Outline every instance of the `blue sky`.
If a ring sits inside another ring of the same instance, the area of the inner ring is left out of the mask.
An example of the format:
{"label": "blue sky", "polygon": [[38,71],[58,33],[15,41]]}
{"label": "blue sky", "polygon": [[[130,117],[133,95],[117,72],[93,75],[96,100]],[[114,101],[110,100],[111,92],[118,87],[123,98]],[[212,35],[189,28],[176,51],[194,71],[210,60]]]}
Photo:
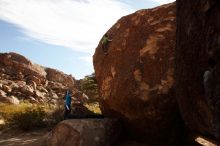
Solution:
{"label": "blue sky", "polygon": [[0,53],[7,52],[15,52],[25,56],[33,62],[44,66],[54,68],[63,71],[64,73],[71,74],[77,79],[79,79],[94,72],[92,62],[92,56],[99,41],[104,33],[119,19],[123,16],[134,12],[140,9],[146,9],[161,5],[173,1],[171,0],[61,0],[0,0]]}

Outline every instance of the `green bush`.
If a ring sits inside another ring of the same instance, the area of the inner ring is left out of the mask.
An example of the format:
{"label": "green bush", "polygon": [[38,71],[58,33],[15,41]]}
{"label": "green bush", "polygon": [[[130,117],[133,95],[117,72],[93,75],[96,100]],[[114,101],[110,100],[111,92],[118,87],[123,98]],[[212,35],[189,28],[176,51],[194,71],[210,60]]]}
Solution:
{"label": "green bush", "polygon": [[84,105],[87,109],[88,107],[88,111],[89,110],[96,114],[102,114],[100,107],[98,102],[91,102],[89,103],[85,103]]}
{"label": "green bush", "polygon": [[58,123],[63,120],[64,116],[64,110],[65,110],[63,106],[58,106],[56,107],[52,109],[51,108],[49,113],[48,111],[47,118],[47,125],[49,126],[53,126],[57,124]]}
{"label": "green bush", "polygon": [[89,76],[87,76],[83,79],[80,82],[80,90],[86,94],[87,96],[88,94],[89,100],[90,102],[94,102],[98,100],[99,97],[98,92],[98,87],[96,79],[94,74],[93,74]]}
{"label": "green bush", "polygon": [[18,105],[6,104],[1,104],[0,102],[0,123],[2,119],[4,122],[5,120],[5,124],[0,125],[0,129],[3,129],[9,127],[19,128],[25,130],[30,130],[40,128],[45,126],[46,127],[50,128],[56,124],[63,120],[63,116],[64,112],[63,102],[59,105],[53,106],[46,104],[40,104],[42,105],[27,103],[29,102],[25,102]]}
{"label": "green bush", "polygon": [[15,126],[23,130],[30,130],[43,127],[45,124],[44,120],[46,116],[46,112],[44,111],[42,107],[36,106],[38,107],[27,107],[24,111],[20,112],[17,112],[13,113],[9,119],[7,119],[8,124],[11,126]]}

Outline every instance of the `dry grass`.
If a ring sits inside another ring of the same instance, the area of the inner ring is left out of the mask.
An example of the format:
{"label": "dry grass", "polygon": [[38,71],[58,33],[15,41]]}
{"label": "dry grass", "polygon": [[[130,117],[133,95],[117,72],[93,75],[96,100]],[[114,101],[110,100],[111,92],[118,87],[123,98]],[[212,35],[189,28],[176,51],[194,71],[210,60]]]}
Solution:
{"label": "dry grass", "polygon": [[18,105],[6,104],[1,104],[0,107],[0,115],[5,122],[7,127],[8,126],[17,127],[23,130],[27,130],[34,129],[38,127],[42,127],[45,125],[44,120],[46,116],[46,113],[43,107],[39,105],[35,105],[28,103],[22,103]]}
{"label": "dry grass", "polygon": [[32,105],[28,103],[22,103],[18,105],[6,104],[0,104],[0,117],[4,118],[2,119],[7,119],[7,117],[15,113],[22,112],[24,112],[26,108],[31,107]]}
{"label": "dry grass", "polygon": [[[24,128],[23,129],[27,128],[25,126],[29,124],[28,130],[32,126],[38,125],[37,124],[37,122],[45,122],[41,124],[43,124],[49,127],[56,125],[58,123],[63,120],[64,107],[61,104],[56,106],[48,105],[49,104],[42,105],[32,104],[28,102],[25,102],[18,105],[6,104],[0,104],[0,121],[5,121],[0,123],[0,129],[6,127],[15,125],[19,127],[19,125]],[[96,114],[101,114],[101,111],[98,102],[92,102],[88,103],[84,103],[85,107],[92,112]],[[30,126],[31,122],[36,124],[31,125]],[[25,124],[22,123],[27,123]]]}
{"label": "dry grass", "polygon": [[43,106],[30,104],[31,103],[22,103],[18,105],[6,104],[0,104],[0,114],[1,120],[5,121],[5,125],[1,125],[7,127],[16,127],[20,128],[24,130],[28,130],[34,128],[32,129],[45,125],[44,120],[46,116],[46,113]]}
{"label": "dry grass", "polygon": [[96,114],[101,114],[101,109],[100,111],[99,103],[97,102],[93,102],[91,103],[84,103],[84,106],[88,108],[88,109]]}

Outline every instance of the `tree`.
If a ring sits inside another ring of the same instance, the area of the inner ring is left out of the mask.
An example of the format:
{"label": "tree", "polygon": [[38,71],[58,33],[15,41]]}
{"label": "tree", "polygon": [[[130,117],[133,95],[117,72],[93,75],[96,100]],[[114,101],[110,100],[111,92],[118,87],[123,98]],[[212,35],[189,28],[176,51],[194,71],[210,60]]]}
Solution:
{"label": "tree", "polygon": [[94,101],[98,100],[99,97],[98,92],[98,87],[97,83],[94,72],[92,75],[85,76],[85,78],[80,81],[80,87],[81,91],[85,93],[89,97],[90,101]]}

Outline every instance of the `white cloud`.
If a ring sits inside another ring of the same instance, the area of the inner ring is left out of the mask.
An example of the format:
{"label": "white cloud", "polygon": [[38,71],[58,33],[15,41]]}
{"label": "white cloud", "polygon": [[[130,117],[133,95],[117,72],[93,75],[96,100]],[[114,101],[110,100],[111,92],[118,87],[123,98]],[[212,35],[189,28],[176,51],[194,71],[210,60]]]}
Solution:
{"label": "white cloud", "polygon": [[92,56],[82,56],[84,57],[79,57],[79,59],[87,63],[92,64],[93,60]]}
{"label": "white cloud", "polygon": [[170,3],[176,1],[174,0],[152,0],[158,2],[160,4],[165,4]]}
{"label": "white cloud", "polygon": [[133,9],[127,5],[121,2],[113,0],[0,0],[0,19],[15,24],[21,28],[23,33],[30,37],[50,44],[64,46],[72,49],[76,51],[89,53],[90,55],[94,53],[94,50],[103,34],[122,16],[126,15],[134,11]]}

